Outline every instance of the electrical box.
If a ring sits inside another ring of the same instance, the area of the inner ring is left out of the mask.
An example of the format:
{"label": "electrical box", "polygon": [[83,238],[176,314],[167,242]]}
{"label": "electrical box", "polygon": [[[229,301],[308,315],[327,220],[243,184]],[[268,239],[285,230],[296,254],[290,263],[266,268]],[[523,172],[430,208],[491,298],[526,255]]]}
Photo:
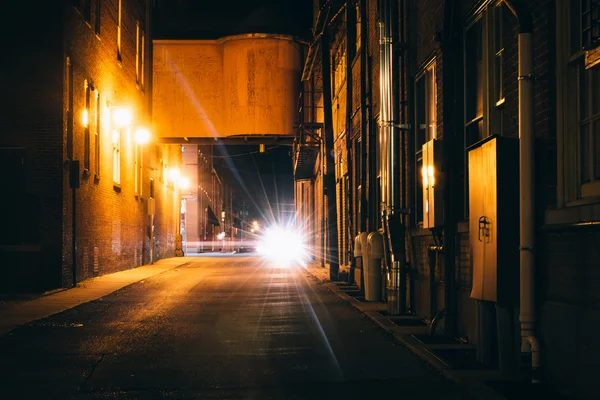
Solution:
{"label": "electrical box", "polygon": [[518,140],[499,137],[492,137],[475,145],[468,153],[469,217],[470,247],[473,271],[471,298],[506,304],[515,304],[519,290],[519,210]]}
{"label": "electrical box", "polygon": [[440,140],[433,139],[422,145],[422,166],[421,175],[423,191],[423,228],[433,228],[443,225],[443,201],[442,168],[442,157],[443,153],[442,144]]}

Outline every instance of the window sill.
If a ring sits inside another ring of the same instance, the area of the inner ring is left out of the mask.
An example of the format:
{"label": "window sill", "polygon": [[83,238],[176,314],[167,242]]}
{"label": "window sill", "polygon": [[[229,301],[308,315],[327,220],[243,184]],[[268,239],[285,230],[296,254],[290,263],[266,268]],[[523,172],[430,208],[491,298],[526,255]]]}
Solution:
{"label": "window sill", "polygon": [[[573,227],[589,225],[600,222],[600,198],[592,198],[582,200],[577,204],[571,203],[570,206],[560,209],[546,211],[543,229],[559,229],[564,227],[573,226]],[[588,204],[580,204],[584,202]]]}

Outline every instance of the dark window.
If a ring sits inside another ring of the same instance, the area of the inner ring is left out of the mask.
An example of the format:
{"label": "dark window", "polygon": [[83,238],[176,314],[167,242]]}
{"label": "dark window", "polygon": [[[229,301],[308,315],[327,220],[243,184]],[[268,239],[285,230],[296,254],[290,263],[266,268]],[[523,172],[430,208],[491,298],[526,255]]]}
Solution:
{"label": "dark window", "polygon": [[415,83],[415,178],[415,208],[414,206],[415,223],[421,223],[423,220],[423,189],[422,170],[423,166],[422,151],[422,146],[427,142],[436,138],[437,94],[435,72],[436,64],[434,60],[426,66],[421,73],[418,74]]}
{"label": "dark window", "polygon": [[465,146],[470,146],[483,138],[483,77],[484,77],[483,64],[482,19],[480,19],[469,27],[466,32],[465,43],[465,96],[466,116]]}
{"label": "dark window", "polygon": [[[600,44],[600,0],[581,0],[581,36],[584,49],[590,49],[598,47]],[[577,1],[572,1],[572,3],[577,3]]]}
{"label": "dark window", "polygon": [[101,20],[101,6],[102,0],[96,0],[95,20],[95,33],[100,36]]}
{"label": "dark window", "polygon": [[100,155],[101,119],[101,108],[100,95],[97,90],[94,94],[95,100],[95,111],[94,135],[95,139],[94,143],[95,163],[95,168],[94,172],[97,178],[100,176]]}
{"label": "dark window", "polygon": [[84,81],[85,99],[85,107],[83,112],[82,121],[84,129],[84,164],[83,166],[84,170],[89,171],[90,169],[90,156],[91,148],[90,125],[90,117],[91,95],[93,88],[91,81]]}

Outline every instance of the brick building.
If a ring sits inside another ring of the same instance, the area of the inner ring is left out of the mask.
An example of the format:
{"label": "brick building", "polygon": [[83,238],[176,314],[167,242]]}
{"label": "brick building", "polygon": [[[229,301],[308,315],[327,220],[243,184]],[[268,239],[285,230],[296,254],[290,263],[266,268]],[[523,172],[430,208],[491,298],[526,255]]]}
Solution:
{"label": "brick building", "polygon": [[[399,311],[419,316],[443,334],[459,337],[477,347],[477,361],[513,374],[540,361],[542,377],[562,391],[582,398],[594,395],[592,381],[598,370],[593,358],[600,350],[592,332],[598,324],[598,243],[600,156],[595,125],[598,85],[597,48],[600,38],[597,1],[467,1],[357,0],[353,1],[315,1],[314,35],[303,73],[304,91],[294,155],[298,218],[311,228],[318,261],[328,261],[328,242],[322,239],[329,233],[338,236],[337,259],[343,270],[354,266],[349,254],[359,233],[379,232],[393,244],[383,260],[384,271],[390,274],[397,263],[406,267],[400,272],[400,300],[384,292],[383,301],[399,301]],[[336,207],[328,207],[327,154],[334,154]],[[332,230],[324,215],[335,209],[338,224]],[[334,145],[328,148],[327,129],[331,130]],[[350,275],[360,285],[360,269]],[[394,239],[402,249],[395,255]]]}
{"label": "brick building", "polygon": [[71,285],[76,281],[140,265],[164,257],[172,256],[179,222],[179,192],[170,172],[181,167],[181,147],[154,144],[150,133],[150,141],[145,143],[139,132],[151,123],[151,2],[142,0],[66,0],[61,2],[13,3],[3,8],[1,30],[4,38],[11,38],[0,63],[0,82],[4,91],[0,129],[0,145],[2,172],[9,188],[2,200],[2,209],[7,211],[0,241],[0,250],[4,267],[3,290],[41,290]]}

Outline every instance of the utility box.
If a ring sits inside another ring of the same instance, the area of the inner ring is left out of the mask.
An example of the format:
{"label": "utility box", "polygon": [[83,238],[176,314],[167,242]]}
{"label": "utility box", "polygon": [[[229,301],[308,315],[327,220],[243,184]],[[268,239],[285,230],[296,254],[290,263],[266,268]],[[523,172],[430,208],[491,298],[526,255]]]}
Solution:
{"label": "utility box", "polygon": [[505,304],[513,304],[517,301],[519,292],[519,191],[518,140],[499,137],[491,137],[470,148],[468,154],[469,214],[470,247],[473,267],[472,298]]}
{"label": "utility box", "polygon": [[440,140],[433,139],[422,145],[422,157],[423,163],[421,172],[421,176],[423,189],[423,228],[433,228],[443,225],[443,189],[441,177],[442,175],[442,157],[443,153],[442,144]]}

